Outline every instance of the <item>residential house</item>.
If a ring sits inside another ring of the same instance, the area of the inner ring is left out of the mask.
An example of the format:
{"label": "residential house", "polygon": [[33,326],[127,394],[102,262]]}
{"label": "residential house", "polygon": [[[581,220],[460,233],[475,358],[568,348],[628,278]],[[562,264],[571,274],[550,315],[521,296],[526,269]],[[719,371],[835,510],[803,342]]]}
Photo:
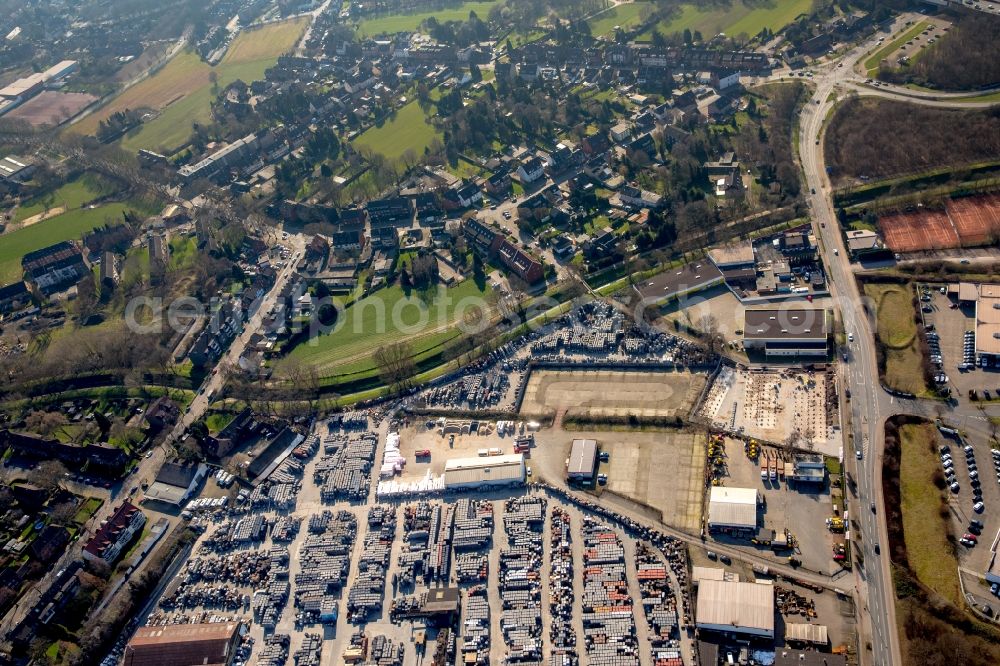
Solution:
{"label": "residential house", "polygon": [[89,561],[102,561],[110,565],[116,562],[125,546],[129,543],[135,534],[141,530],[146,521],[146,516],[139,508],[126,501],[116,508],[112,515],[103,523],[84,547],[82,556]]}
{"label": "residential house", "polygon": [[88,273],[90,269],[79,246],[72,241],[64,241],[27,254],[22,257],[22,268],[27,280],[46,296],[66,289],[74,285]]}
{"label": "residential house", "polygon": [[627,139],[631,136],[632,129],[630,124],[626,122],[619,122],[611,128],[610,132],[612,140],[616,143],[620,144],[624,144]]}
{"label": "residential house", "polygon": [[511,180],[509,171],[505,168],[487,178],[485,182],[485,188],[491,195],[500,196],[506,195],[510,191],[511,185]]}
{"label": "residential house", "polygon": [[31,295],[26,285],[22,280],[11,284],[0,287],[0,314],[12,312],[23,308],[30,304],[32,299]]}
{"label": "residential house", "polygon": [[51,524],[44,527],[32,543],[31,550],[37,560],[44,565],[50,564],[63,554],[70,539],[70,534],[64,527]]}
{"label": "residential house", "polygon": [[585,136],[581,143],[581,149],[589,156],[601,154],[610,150],[611,144],[607,135],[601,132]]}
{"label": "residential house", "polygon": [[180,413],[180,408],[176,403],[166,396],[159,396],[149,407],[145,412],[144,417],[151,431],[159,432],[174,425],[179,417]]}
{"label": "residential house", "polygon": [[625,185],[619,191],[618,195],[623,205],[641,208],[658,208],[662,203],[662,197],[655,193],[630,185]]}
{"label": "residential house", "polygon": [[529,184],[538,180],[544,176],[544,170],[545,166],[542,160],[535,156],[531,156],[522,162],[517,170],[517,174],[522,184]]}
{"label": "residential house", "polygon": [[367,215],[373,229],[382,226],[407,227],[412,226],[414,213],[412,203],[409,199],[402,197],[394,197],[385,199],[369,201],[366,205]]}
{"label": "residential house", "polygon": [[0,448],[9,447],[14,454],[33,459],[55,459],[61,461],[68,467],[75,470],[86,467],[91,471],[98,474],[104,473],[117,476],[123,472],[129,459],[128,455],[119,448],[100,443],[80,445],[67,444],[56,440],[49,440],[34,435],[3,430],[0,434]]}
{"label": "residential house", "polygon": [[121,275],[121,258],[109,251],[104,251],[99,272],[102,287],[113,289],[119,282]]}
{"label": "residential house", "polygon": [[201,368],[217,360],[236,336],[243,322],[243,310],[230,301],[226,301],[212,314],[205,326],[192,345],[188,355],[195,367]]}
{"label": "residential house", "polygon": [[483,197],[482,191],[475,183],[469,182],[455,190],[455,195],[460,206],[464,208],[470,207],[482,201]]}

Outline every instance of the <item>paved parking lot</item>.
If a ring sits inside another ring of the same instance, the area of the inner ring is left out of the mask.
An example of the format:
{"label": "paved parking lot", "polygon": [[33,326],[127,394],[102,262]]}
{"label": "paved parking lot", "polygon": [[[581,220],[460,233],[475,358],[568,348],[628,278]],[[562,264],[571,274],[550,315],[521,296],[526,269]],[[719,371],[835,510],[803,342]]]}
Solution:
{"label": "paved parking lot", "polygon": [[[933,325],[933,330],[928,332],[929,342],[933,340],[936,332],[942,359],[941,371],[947,376],[949,385],[953,388],[953,397],[962,402],[969,402],[969,391],[976,391],[979,398],[985,397],[985,391],[989,391],[992,399],[1000,398],[1000,373],[999,369],[978,367],[960,371],[957,366],[964,361],[965,332],[975,330],[975,304],[968,304],[952,308],[959,303],[956,297],[940,293],[940,284],[932,284],[929,290],[919,289],[920,293],[930,297],[931,301],[921,301],[921,313],[925,325]],[[923,311],[924,307],[930,307],[930,312]]]}

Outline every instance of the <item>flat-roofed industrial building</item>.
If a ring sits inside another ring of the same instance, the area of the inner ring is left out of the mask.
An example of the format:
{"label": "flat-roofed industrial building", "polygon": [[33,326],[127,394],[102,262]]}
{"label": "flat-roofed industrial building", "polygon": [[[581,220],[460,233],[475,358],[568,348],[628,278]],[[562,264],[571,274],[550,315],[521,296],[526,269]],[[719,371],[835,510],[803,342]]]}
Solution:
{"label": "flat-roofed industrial building", "polygon": [[597,463],[597,441],[592,439],[575,439],[572,443],[570,456],[567,462],[567,478],[572,481],[587,481],[593,478]]}
{"label": "flat-roofed industrial building", "polygon": [[712,631],[728,634],[769,638],[775,638],[775,617],[774,590],[772,585],[755,583],[702,580],[698,588],[696,615],[696,625],[699,630]]}
{"label": "flat-roofed industrial building", "polygon": [[475,488],[499,485],[508,485],[524,483],[526,476],[524,457],[521,453],[511,455],[490,456],[471,458],[458,458],[446,461],[444,475],[445,489]]}
{"label": "flat-roofed industrial building", "polygon": [[818,308],[770,308],[768,309],[747,309],[744,314],[744,346],[749,350],[763,351],[766,356],[826,356],[828,352],[828,340],[829,334],[825,310]]}
{"label": "flat-roofed industrial building", "polygon": [[218,622],[216,623],[186,624],[140,627],[125,648],[123,666],[187,666],[200,665],[227,666],[233,662],[240,633],[241,622]]}
{"label": "flat-roofed industrial building", "polygon": [[975,308],[975,353],[980,360],[980,364],[986,366],[1000,366],[1000,284],[979,284]]}
{"label": "flat-roofed industrial building", "polygon": [[757,490],[752,488],[743,488],[715,486],[711,489],[709,505],[708,527],[712,531],[750,533],[755,533],[757,528],[757,516],[758,494]]}

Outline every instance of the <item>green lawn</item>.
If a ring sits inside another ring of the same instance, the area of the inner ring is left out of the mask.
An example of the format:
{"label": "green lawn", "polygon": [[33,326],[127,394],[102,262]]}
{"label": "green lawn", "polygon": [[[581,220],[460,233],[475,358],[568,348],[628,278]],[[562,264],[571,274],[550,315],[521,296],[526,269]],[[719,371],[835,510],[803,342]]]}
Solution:
{"label": "green lawn", "polygon": [[927,388],[924,381],[921,356],[918,345],[916,325],[914,321],[914,310],[912,304],[912,294],[907,287],[899,285],[866,284],[864,293],[874,300],[877,310],[877,326],[879,338],[885,347],[886,361],[885,382],[891,388],[919,395],[924,393]]}
{"label": "green lawn", "polygon": [[403,14],[396,14],[363,20],[358,26],[358,35],[364,37],[386,33],[391,34],[399,32],[411,32],[416,30],[424,20],[434,16],[441,24],[450,21],[463,21],[468,20],[470,11],[474,11],[481,20],[486,21],[490,10],[500,0],[465,2],[458,6],[449,9]]}
{"label": "green lawn", "polygon": [[[163,151],[169,154],[187,142],[192,132],[193,123],[209,123],[211,119],[211,102],[217,93],[213,85],[207,84],[198,88],[188,95],[166,107],[157,117],[126,136],[121,142],[122,147],[133,152],[143,149]],[[265,71],[278,60],[274,57],[247,63],[221,63],[215,69],[218,77],[217,84],[220,90],[237,79],[247,82],[263,79]]]}
{"label": "green lawn", "polygon": [[18,222],[46,211],[60,207],[70,210],[80,208],[94,199],[111,192],[110,188],[96,178],[92,177],[82,177],[65,184],[52,192],[45,195],[31,199],[18,208],[13,221]]}
{"label": "green lawn", "polygon": [[948,540],[950,529],[949,521],[941,516],[941,509],[948,504],[943,492],[932,484],[933,475],[940,469],[936,454],[937,435],[934,425],[905,425],[900,430],[901,447],[900,480],[903,532],[909,564],[920,581],[956,604],[961,604],[957,567],[953,547]]}
{"label": "green lawn", "polygon": [[169,243],[170,249],[169,268],[175,270],[185,268],[192,264],[196,258],[197,246],[197,242],[195,236],[182,235],[170,238]]}
{"label": "green lawn", "polygon": [[891,54],[908,41],[922,32],[927,26],[927,22],[920,22],[901,34],[899,37],[887,43],[881,48],[874,52],[870,57],[865,60],[864,65],[870,77],[874,76],[878,73],[879,65],[883,59],[887,58]]}
{"label": "green lawn", "polygon": [[85,500],[81,504],[73,518],[73,522],[79,525],[83,524],[93,516],[103,503],[102,499],[95,497],[90,497]]}
{"label": "green lawn", "polygon": [[125,210],[131,208],[125,203],[113,203],[95,208],[73,210],[13,232],[0,236],[0,284],[7,284],[21,277],[20,261],[23,255],[61,241],[81,238],[84,233],[113,220],[120,218]]}
{"label": "green lawn", "polygon": [[[699,31],[706,40],[721,32],[728,36],[735,37],[743,33],[751,37],[756,36],[765,26],[776,33],[792,22],[800,15],[809,13],[812,6],[812,0],[772,0],[769,4],[756,6],[735,0],[731,7],[703,7],[692,4],[681,5],[681,11],[669,21],[661,21],[655,28],[665,35],[686,30]],[[648,39],[650,34],[645,34],[639,39]]]}
{"label": "green lawn", "polygon": [[609,35],[613,33],[615,26],[619,26],[626,30],[640,23],[640,11],[650,4],[645,2],[636,2],[628,4],[620,5],[599,14],[588,21],[593,36]]}
{"label": "green lawn", "polygon": [[398,109],[396,115],[381,126],[372,127],[354,140],[355,147],[366,147],[385,156],[389,160],[399,160],[407,150],[411,149],[419,156],[423,155],[424,151],[431,143],[434,138],[442,136],[429,121],[417,102],[413,101]]}
{"label": "green lawn", "polygon": [[434,291],[433,300],[425,305],[415,292],[407,299],[400,287],[396,286],[377,291],[347,308],[343,315],[343,321],[334,332],[313,339],[299,345],[289,355],[290,360],[316,365],[324,375],[335,369],[341,374],[345,372],[360,372],[372,368],[370,356],[378,347],[403,340],[410,340],[416,355],[455,336],[454,330],[434,330],[456,323],[456,309],[461,304],[467,313],[471,305],[480,301],[490,291],[481,292],[471,279],[445,290],[446,299],[441,299]]}

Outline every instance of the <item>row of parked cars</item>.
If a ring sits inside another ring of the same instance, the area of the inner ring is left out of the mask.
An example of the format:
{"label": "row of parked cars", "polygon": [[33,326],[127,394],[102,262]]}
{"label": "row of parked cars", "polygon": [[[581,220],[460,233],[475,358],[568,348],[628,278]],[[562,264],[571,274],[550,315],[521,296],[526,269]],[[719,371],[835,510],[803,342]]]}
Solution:
{"label": "row of parked cars", "polygon": [[[965,445],[964,450],[969,479],[973,492],[973,510],[977,513],[982,513],[985,508],[983,500],[981,483],[975,457],[974,448],[970,445]],[[960,485],[957,480],[951,451],[949,445],[943,445],[940,449],[942,466],[944,470],[946,482],[953,493],[959,493]],[[994,457],[995,462],[999,459]],[[1000,474],[1000,468],[997,473]]]}
{"label": "row of parked cars", "polygon": [[[979,519],[970,520],[967,531],[959,541],[963,545],[969,548],[974,547],[978,541],[978,537],[982,532],[984,525]],[[992,591],[996,594],[995,590]]]}

